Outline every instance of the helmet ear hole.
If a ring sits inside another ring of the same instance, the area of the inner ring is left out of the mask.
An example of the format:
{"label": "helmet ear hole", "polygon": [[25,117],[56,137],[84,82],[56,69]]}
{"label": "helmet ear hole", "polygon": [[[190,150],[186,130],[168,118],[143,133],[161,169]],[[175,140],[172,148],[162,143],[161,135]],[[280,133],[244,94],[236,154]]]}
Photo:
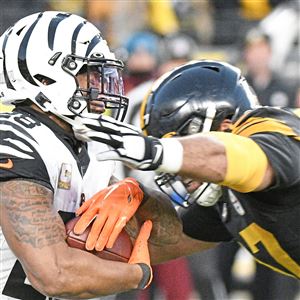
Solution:
{"label": "helmet ear hole", "polygon": [[50,85],[55,83],[56,81],[44,75],[38,74],[34,75],[33,77],[39,81],[44,85]]}

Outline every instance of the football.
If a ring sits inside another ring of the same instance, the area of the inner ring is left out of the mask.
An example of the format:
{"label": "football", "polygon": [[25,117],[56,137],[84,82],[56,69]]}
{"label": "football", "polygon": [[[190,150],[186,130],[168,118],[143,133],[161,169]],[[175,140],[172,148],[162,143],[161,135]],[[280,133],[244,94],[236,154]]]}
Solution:
{"label": "football", "polygon": [[74,227],[80,217],[75,217],[66,223],[65,228],[66,226],[66,232],[67,236],[66,240],[69,246],[75,248],[81,249],[91,253],[103,259],[116,261],[123,262],[128,262],[133,248],[131,240],[127,232],[123,229],[116,240],[113,247],[109,249],[105,248],[101,251],[95,251],[97,250],[90,251],[86,250],[85,245],[88,235],[91,229],[92,224],[91,223],[82,235],[76,235],[73,230]]}

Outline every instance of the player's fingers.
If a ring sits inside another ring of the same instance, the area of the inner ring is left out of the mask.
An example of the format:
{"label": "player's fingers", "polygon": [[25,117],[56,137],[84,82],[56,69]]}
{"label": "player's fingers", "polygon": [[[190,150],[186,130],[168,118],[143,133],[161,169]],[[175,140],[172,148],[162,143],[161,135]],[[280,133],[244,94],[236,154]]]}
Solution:
{"label": "player's fingers", "polygon": [[[89,199],[84,202],[76,211],[76,214],[77,216],[83,213],[84,212],[94,204],[96,206],[94,207],[98,209],[100,208],[100,204],[103,197],[106,193],[106,191],[108,188],[105,189],[100,191],[94,195]],[[96,204],[99,203],[99,205]]]}
{"label": "player's fingers", "polygon": [[81,215],[84,211],[85,212],[92,203],[92,198],[86,201],[75,211],[76,215],[77,216]]}
{"label": "player's fingers", "polygon": [[138,240],[148,241],[149,238],[151,233],[152,227],[152,221],[150,220],[146,220],[148,221],[145,221],[141,228],[138,236],[137,239]]}
{"label": "player's fingers", "polygon": [[150,257],[148,248],[148,244],[147,242],[150,236],[150,235],[152,228],[152,221],[150,220],[146,220],[148,221],[145,221],[141,228],[136,240],[132,251],[131,256],[128,262],[130,264],[139,263],[143,263],[147,264],[150,268]]}
{"label": "player's fingers", "polygon": [[77,234],[82,234],[91,223],[97,215],[98,210],[95,208],[93,209],[91,209],[82,214],[75,226],[74,229],[74,233]]}
{"label": "player's fingers", "polygon": [[110,235],[106,245],[107,248],[112,248],[118,236],[122,230],[125,226],[127,221],[127,218],[125,217],[121,217],[117,222],[115,225],[113,230]]}
{"label": "player's fingers", "polygon": [[96,243],[95,249],[98,251],[102,251],[106,245],[110,235],[111,234],[113,230],[117,220],[118,220],[118,216],[116,215],[110,215],[103,227]]}
{"label": "player's fingers", "polygon": [[103,227],[107,219],[107,214],[100,214],[102,215],[98,215],[93,224],[90,232],[87,239],[86,244],[86,249],[88,250],[92,250],[95,248],[98,238]]}

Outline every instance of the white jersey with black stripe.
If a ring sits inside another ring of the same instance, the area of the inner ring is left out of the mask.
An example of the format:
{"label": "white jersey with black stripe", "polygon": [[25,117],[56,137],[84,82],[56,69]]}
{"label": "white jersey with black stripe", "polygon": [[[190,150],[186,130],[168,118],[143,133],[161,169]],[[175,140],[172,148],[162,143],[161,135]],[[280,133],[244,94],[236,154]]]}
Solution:
{"label": "white jersey with black stripe", "polygon": [[[98,162],[94,154],[103,150],[106,146],[99,143],[89,143],[86,148],[84,145],[78,154],[66,139],[57,125],[53,126],[45,125],[42,119],[36,118],[36,114],[32,114],[22,110],[0,115],[0,162],[13,161],[13,168],[4,169],[0,167],[0,180],[24,179],[36,181],[52,190],[54,195],[53,204],[57,211],[73,212],[79,207],[83,197],[88,198],[108,185],[114,169],[114,163],[110,161],[104,162]],[[16,299],[33,300],[46,299],[44,295],[34,293],[30,296],[31,291],[35,291],[28,282],[19,262],[8,246],[1,229],[0,233],[1,243],[1,287],[1,299]]]}

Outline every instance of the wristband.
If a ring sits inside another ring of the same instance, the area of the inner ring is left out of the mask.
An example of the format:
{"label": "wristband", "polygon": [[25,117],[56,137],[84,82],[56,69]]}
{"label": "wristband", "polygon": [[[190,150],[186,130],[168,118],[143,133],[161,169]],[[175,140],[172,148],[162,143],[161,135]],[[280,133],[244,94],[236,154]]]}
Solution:
{"label": "wristband", "polygon": [[151,269],[147,264],[143,263],[136,263],[141,267],[143,274],[143,276],[137,288],[138,289],[145,289],[150,283],[152,278],[151,273]]}
{"label": "wristband", "polygon": [[161,138],[163,139],[159,139],[159,140],[163,147],[163,156],[162,163],[157,170],[157,171],[161,172],[175,174],[173,173],[178,173],[178,172],[181,168],[183,161],[183,147],[181,143],[175,138]]}

